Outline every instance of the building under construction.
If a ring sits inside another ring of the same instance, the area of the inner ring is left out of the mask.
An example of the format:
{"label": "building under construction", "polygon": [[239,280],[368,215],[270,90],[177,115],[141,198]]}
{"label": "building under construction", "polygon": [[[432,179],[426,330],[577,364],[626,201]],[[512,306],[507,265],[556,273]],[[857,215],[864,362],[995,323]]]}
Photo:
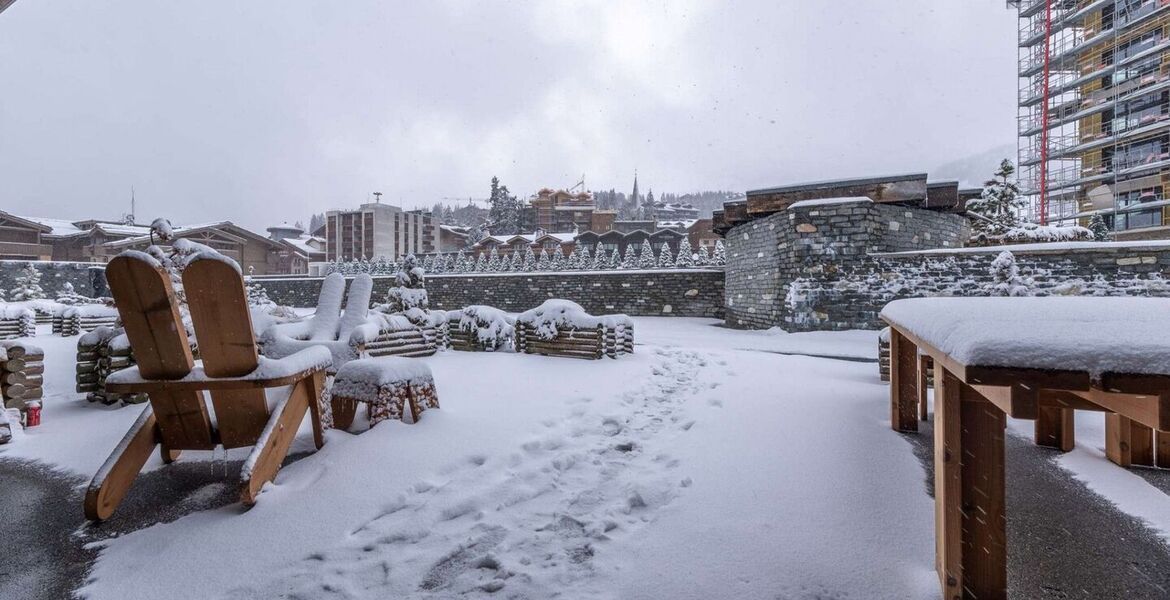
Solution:
{"label": "building under construction", "polygon": [[1008,0],[1008,6],[1019,11],[1019,182],[1035,218],[1042,223],[1085,223],[1095,214],[1100,214],[1118,239],[1170,238],[1170,137],[1170,0]]}

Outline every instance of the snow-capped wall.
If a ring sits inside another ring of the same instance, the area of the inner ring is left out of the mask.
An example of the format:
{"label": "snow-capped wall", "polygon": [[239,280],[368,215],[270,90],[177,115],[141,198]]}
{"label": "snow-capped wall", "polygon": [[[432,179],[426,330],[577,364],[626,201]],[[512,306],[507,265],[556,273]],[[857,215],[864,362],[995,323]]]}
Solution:
{"label": "snow-capped wall", "polygon": [[853,202],[817,203],[797,204],[787,210],[737,226],[727,233],[727,322],[731,326],[764,328],[779,325],[787,326],[785,299],[791,281],[821,270],[829,270],[865,261],[869,253],[941,248],[958,248],[969,236],[969,225],[966,218],[956,214],[875,203],[863,199]]}
{"label": "snow-capped wall", "polygon": [[[430,309],[455,310],[474,305],[488,305],[510,312],[521,312],[535,307],[551,298],[567,299],[582,305],[587,312],[598,315],[620,313],[636,316],[678,316],[724,318],[724,272],[720,269],[673,269],[585,272],[427,275],[426,286]],[[315,304],[321,282],[320,278],[270,278],[256,277],[253,281],[263,287],[270,298],[278,304],[305,307]],[[374,298],[382,298],[394,281],[394,277],[374,277]]]}

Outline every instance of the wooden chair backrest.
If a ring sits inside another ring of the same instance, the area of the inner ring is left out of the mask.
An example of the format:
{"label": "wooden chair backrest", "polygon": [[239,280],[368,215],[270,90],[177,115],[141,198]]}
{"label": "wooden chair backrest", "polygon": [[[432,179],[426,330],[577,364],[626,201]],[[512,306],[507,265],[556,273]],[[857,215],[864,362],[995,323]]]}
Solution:
{"label": "wooden chair backrest", "polygon": [[[195,365],[169,274],[158,264],[137,256],[117,256],[106,267],[107,279],[141,374],[146,379],[178,379],[188,374]],[[150,392],[149,397],[158,425],[163,444],[170,449],[213,449],[217,440],[201,392],[160,392]]]}
{"label": "wooden chair backrest", "polygon": [[316,311],[309,324],[309,339],[317,341],[332,341],[336,339],[343,298],[346,284],[345,277],[339,273],[332,273],[323,280]]}
{"label": "wooden chair backrest", "polygon": [[339,322],[337,334],[337,340],[347,340],[354,329],[365,323],[369,315],[370,299],[372,294],[373,284],[372,276],[366,274],[360,274],[350,283],[344,312]]}
{"label": "wooden chair backrest", "polygon": [[[259,361],[243,278],[236,265],[218,259],[195,257],[184,269],[182,279],[204,370],[210,377],[235,377],[249,374],[258,367]],[[249,446],[256,442],[268,419],[269,413],[263,388],[211,391],[212,404],[215,410],[220,441],[225,448]]]}

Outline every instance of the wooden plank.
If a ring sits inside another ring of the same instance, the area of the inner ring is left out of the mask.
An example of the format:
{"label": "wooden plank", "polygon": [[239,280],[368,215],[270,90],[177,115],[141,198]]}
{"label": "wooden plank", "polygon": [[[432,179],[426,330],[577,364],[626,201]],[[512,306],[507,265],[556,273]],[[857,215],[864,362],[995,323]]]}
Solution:
{"label": "wooden plank", "polygon": [[1057,449],[1063,452],[1070,452],[1075,445],[1074,409],[1055,406],[1047,406],[1041,405],[1034,426],[1034,440],[1037,445]]}
{"label": "wooden plank", "polygon": [[1006,415],[969,386],[960,384],[961,455],[962,555],[962,589],[964,598],[1005,598],[1007,590],[1004,439],[1006,428]]}
{"label": "wooden plank", "polygon": [[99,470],[88,487],[83,505],[86,519],[100,521],[110,517],[125,496],[134,480],[159,441],[159,432],[152,408],[146,407],[122,441]]}
{"label": "wooden plank", "polygon": [[[176,379],[187,375],[193,367],[194,361],[169,275],[162,268],[138,259],[120,256],[111,260],[106,269],[108,282],[142,374],[148,379]],[[171,449],[211,449],[216,446],[210,420],[201,392],[195,391],[150,393],[150,398],[162,437]]]}
{"label": "wooden plank", "polygon": [[278,405],[272,413],[257,445],[253,449],[245,464],[252,464],[252,469],[241,474],[240,499],[245,506],[253,506],[263,484],[274,479],[296,434],[299,425],[309,408],[310,393],[309,386],[302,383],[294,387],[288,399]]}
{"label": "wooden plank", "polygon": [[1157,396],[1139,395],[1107,392],[1095,389],[1084,392],[1076,392],[1077,395],[1090,402],[1100,406],[1107,411],[1123,415],[1148,427],[1161,430],[1166,430],[1170,427],[1163,427],[1163,421],[1170,416],[1170,403],[1165,402]]}
{"label": "wooden plank", "polygon": [[231,378],[207,380],[181,381],[153,380],[143,382],[127,383],[107,382],[106,387],[108,391],[121,393],[139,393],[154,390],[165,392],[182,392],[196,390],[226,390],[261,389],[286,386],[295,383],[312,375],[315,370],[305,370],[291,375],[264,379],[245,378]]}
{"label": "wooden plank", "polygon": [[1152,429],[1128,417],[1115,413],[1106,413],[1106,455],[1109,460],[1122,467],[1129,467],[1134,465],[1147,466],[1154,466],[1153,433]]}
{"label": "wooden plank", "polygon": [[962,589],[962,554],[961,441],[960,381],[946,369],[937,369],[936,373],[934,434],[936,561],[936,569],[944,599],[958,597]]}
{"label": "wooden plank", "polygon": [[1153,429],[1135,421],[1131,421],[1131,464],[1133,465],[1153,467],[1155,463],[1154,458],[1154,431]]}
{"label": "wooden plank", "polygon": [[309,410],[315,446],[318,450],[325,444],[321,408],[322,397],[326,382],[326,374],[324,370],[318,370],[309,378],[302,381],[299,385],[309,385]]}
{"label": "wooden plank", "polygon": [[[188,264],[183,273],[183,282],[205,372],[212,377],[238,377],[248,375],[258,367],[258,357],[243,279],[234,265],[215,259],[197,259]],[[211,391],[211,399],[215,411],[220,443],[227,449],[253,445],[267,422],[268,412],[264,389],[244,389]]]}
{"label": "wooden plank", "polygon": [[917,347],[896,328],[891,328],[890,337],[890,366],[891,380],[890,384],[891,404],[891,425],[894,430],[904,432],[918,432],[918,426],[916,406],[918,402],[917,381]]}
{"label": "wooden plank", "polygon": [[1000,386],[970,385],[973,389],[1006,414],[1014,418],[1031,420],[1037,417],[1037,409],[1036,393],[1032,390],[1019,386]]}
{"label": "wooden plank", "polygon": [[918,358],[918,376],[917,383],[919,418],[922,421],[928,421],[928,384],[930,376],[930,371],[933,367],[933,360],[927,355],[920,355]]}

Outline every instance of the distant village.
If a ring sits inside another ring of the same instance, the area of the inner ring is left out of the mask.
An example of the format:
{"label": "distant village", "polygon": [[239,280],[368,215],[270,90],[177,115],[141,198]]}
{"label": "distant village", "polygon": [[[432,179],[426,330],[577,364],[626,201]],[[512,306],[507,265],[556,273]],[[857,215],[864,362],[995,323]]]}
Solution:
{"label": "distant village", "polygon": [[[713,252],[720,236],[713,231],[709,208],[694,205],[684,197],[641,195],[635,176],[632,194],[544,188],[525,201],[518,201],[493,180],[492,206],[511,201],[510,217],[492,219],[496,212],[470,205],[462,209],[439,204],[431,209],[407,209],[375,200],[350,209],[331,210],[312,218],[307,228],[299,222],[282,222],[267,228],[265,235],[226,221],[174,225],[174,236],[203,243],[238,261],[252,275],[322,275],[339,263],[397,261],[411,254],[423,260],[461,252],[473,259],[491,254],[508,259],[530,252],[570,257],[587,245],[589,251],[622,254],[646,244],[677,254],[681,245],[695,252]],[[137,223],[132,214],[122,220],[45,218],[0,211],[0,260],[68,261],[104,264],[123,250],[144,249],[152,244],[149,225]],[[733,193],[705,193],[702,200],[732,199]]]}

